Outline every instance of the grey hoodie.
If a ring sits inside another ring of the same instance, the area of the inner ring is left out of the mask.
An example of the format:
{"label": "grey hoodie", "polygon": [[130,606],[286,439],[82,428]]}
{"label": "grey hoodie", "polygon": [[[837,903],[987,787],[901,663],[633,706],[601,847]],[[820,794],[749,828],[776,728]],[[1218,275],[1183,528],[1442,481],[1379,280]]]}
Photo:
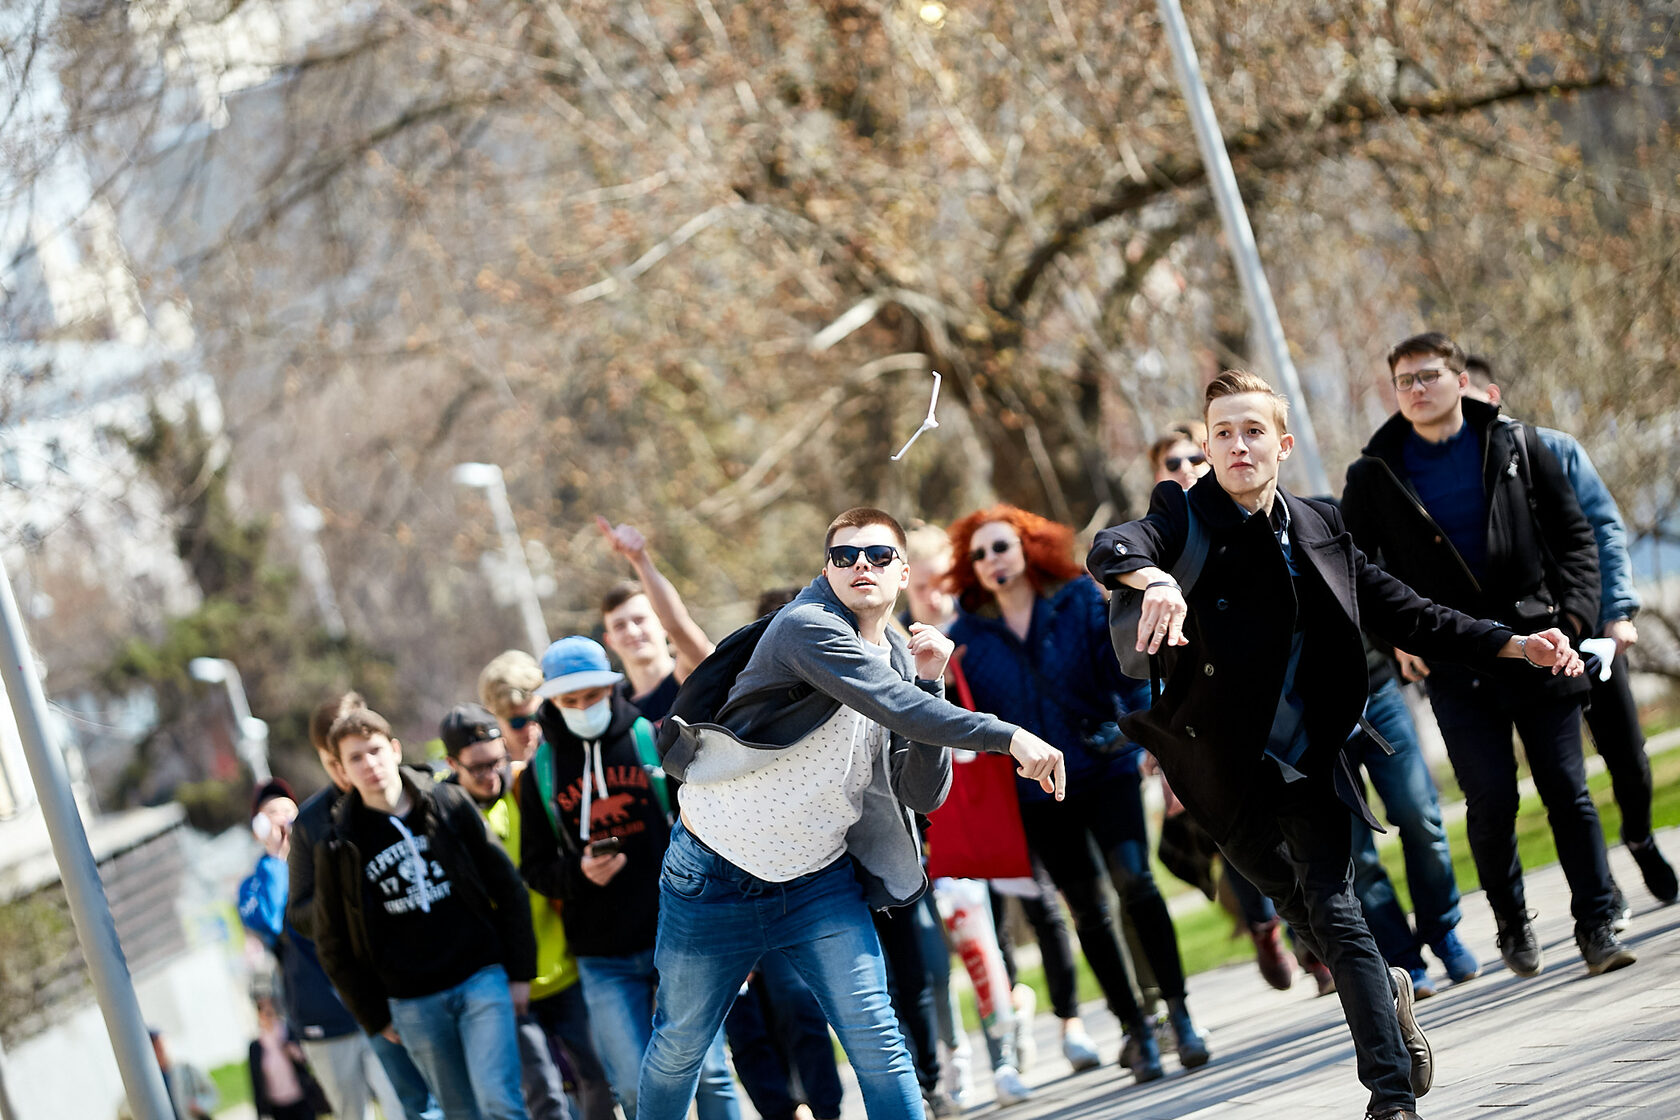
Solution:
{"label": "grey hoodie", "polygon": [[728,781],[753,772],[771,759],[771,752],[795,744],[830,719],[843,704],[890,730],[890,745],[866,792],[862,815],[847,833],[847,850],[858,862],[868,904],[876,908],[908,904],[927,886],[910,811],[930,813],[944,801],[951,783],[951,748],[1007,753],[1016,727],[992,716],[968,711],[943,700],[943,681],[915,681],[913,660],[903,636],[888,629],[889,660],[865,652],[855,616],[842,602],[820,575],[771,621],[714,724],[684,725],[663,761],[666,772],[692,785]]}

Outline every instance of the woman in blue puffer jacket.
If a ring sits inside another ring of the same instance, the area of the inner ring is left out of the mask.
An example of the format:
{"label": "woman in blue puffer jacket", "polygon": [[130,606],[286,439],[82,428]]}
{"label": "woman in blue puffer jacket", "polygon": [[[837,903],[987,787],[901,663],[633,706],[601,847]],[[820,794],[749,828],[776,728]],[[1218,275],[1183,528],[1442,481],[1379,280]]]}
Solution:
{"label": "woman in blue puffer jacket", "polygon": [[1181,1065],[1192,1069],[1209,1061],[1208,1049],[1186,1009],[1183,970],[1171,917],[1149,869],[1149,844],[1140,783],[1141,749],[1123,739],[1115,723],[1119,715],[1148,702],[1147,686],[1122,675],[1110,644],[1106,602],[1099,588],[1073,558],[1073,535],[1070,529],[1013,506],[999,505],[963,517],[949,530],[954,562],[946,581],[961,610],[950,632],[978,708],[1028,729],[1064,751],[1068,771],[1067,800],[1058,803],[1017,782],[1023,824],[1029,844],[1068,903],[1084,954],[1127,1036],[1121,1059],[1140,1083],[1163,1076],[1158,1048],[1133,995],[1113,922],[1101,890],[1101,869],[1091,846],[1102,853],[1114,885],[1137,928],[1149,964],[1166,999]]}

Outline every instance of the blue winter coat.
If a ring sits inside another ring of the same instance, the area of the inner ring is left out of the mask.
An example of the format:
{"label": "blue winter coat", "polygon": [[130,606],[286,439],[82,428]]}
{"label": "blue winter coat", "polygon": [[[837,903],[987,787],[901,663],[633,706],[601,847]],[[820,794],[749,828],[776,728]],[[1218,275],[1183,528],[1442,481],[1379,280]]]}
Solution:
{"label": "blue winter coat", "polygon": [[[948,635],[962,651],[961,665],[978,709],[1033,732],[1065,753],[1069,791],[1078,791],[1086,782],[1137,772],[1142,750],[1130,742],[1111,755],[1101,756],[1089,751],[1084,742],[1092,729],[1148,704],[1148,684],[1122,675],[1109,638],[1106,601],[1093,579],[1083,576],[1039,594],[1025,643],[1008,628],[993,600],[973,612],[962,608]],[[1047,800],[1040,784],[1017,778],[1017,790],[1022,801]]]}

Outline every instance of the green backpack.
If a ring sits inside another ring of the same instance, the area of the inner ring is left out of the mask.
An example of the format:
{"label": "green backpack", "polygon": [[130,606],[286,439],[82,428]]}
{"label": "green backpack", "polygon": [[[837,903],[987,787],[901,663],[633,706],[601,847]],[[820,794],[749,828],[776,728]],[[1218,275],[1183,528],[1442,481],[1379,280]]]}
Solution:
{"label": "green backpack", "polygon": [[[654,794],[668,820],[672,814],[672,801],[667,779],[661,767],[654,736],[653,724],[644,717],[637,717],[632,726],[632,733],[639,761],[648,773]],[[561,834],[554,798],[555,792],[551,745],[545,737],[539,744],[529,768],[533,772],[548,820],[557,837]]]}

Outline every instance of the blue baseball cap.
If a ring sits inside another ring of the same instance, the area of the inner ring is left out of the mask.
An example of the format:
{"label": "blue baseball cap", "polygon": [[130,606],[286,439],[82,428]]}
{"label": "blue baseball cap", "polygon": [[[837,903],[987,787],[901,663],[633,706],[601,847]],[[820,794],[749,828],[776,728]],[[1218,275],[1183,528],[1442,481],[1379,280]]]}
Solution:
{"label": "blue baseball cap", "polygon": [[534,691],[536,696],[545,699],[575,691],[615,684],[624,679],[622,674],[611,670],[605,650],[600,644],[585,636],[575,635],[554,641],[539,659],[545,682]]}

